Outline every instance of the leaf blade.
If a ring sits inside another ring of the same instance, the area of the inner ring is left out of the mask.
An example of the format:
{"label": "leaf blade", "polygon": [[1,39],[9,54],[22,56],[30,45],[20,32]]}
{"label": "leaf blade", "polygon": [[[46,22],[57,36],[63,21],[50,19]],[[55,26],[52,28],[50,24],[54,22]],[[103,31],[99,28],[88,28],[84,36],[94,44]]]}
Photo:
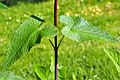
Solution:
{"label": "leaf blade", "polygon": [[[115,39],[117,38],[115,38],[108,33],[109,32],[104,31],[99,28],[95,26],[94,26],[81,17],[73,17],[65,16],[61,16],[60,19],[60,21],[65,24],[67,25],[64,27],[63,26],[62,33],[62,34],[69,38],[70,39],[71,39],[78,42],[80,41],[93,40],[93,39],[97,40],[102,39],[100,40],[105,40],[116,41],[114,42],[119,41]],[[65,21],[66,20],[68,21]]]}
{"label": "leaf blade", "polygon": [[44,27],[40,32],[41,36],[44,37],[52,37],[56,36],[57,30],[55,26],[51,25],[48,25]]}
{"label": "leaf blade", "polygon": [[[3,64],[3,70],[5,70],[12,64],[16,61],[25,53],[29,51],[29,47],[30,48],[35,45],[37,38],[38,40],[38,36],[39,26],[43,23],[39,21],[31,17],[27,19],[17,28],[9,46],[9,48]],[[32,42],[31,40],[32,37]],[[35,33],[36,32],[38,33]],[[32,35],[34,36],[31,36]]]}
{"label": "leaf blade", "polygon": [[7,6],[0,2],[0,9],[7,9]]}

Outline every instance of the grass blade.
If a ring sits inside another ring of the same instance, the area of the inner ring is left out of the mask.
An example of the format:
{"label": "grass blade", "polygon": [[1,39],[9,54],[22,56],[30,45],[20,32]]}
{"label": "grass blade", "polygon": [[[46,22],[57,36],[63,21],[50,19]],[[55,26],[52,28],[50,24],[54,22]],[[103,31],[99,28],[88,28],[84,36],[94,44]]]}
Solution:
{"label": "grass blade", "polygon": [[115,66],[119,74],[120,74],[120,53],[117,51],[113,49],[104,48],[105,53],[106,53],[111,60]]}

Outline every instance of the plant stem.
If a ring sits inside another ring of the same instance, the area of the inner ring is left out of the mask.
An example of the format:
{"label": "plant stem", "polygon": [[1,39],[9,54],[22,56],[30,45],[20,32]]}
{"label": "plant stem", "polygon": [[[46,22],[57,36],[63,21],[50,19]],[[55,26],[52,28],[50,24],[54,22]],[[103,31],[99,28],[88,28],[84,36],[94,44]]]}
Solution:
{"label": "plant stem", "polygon": [[[54,49],[55,53],[55,80],[58,80],[58,65],[57,67],[58,63],[58,53],[57,40],[57,36],[55,36],[54,39],[55,45]],[[55,0],[54,5],[54,26],[57,27],[57,12],[58,0]]]}
{"label": "plant stem", "polygon": [[63,39],[64,39],[64,35],[63,35],[58,45],[58,50],[61,44]]}
{"label": "plant stem", "polygon": [[49,39],[49,41],[51,44],[54,49],[55,47],[52,41]]}

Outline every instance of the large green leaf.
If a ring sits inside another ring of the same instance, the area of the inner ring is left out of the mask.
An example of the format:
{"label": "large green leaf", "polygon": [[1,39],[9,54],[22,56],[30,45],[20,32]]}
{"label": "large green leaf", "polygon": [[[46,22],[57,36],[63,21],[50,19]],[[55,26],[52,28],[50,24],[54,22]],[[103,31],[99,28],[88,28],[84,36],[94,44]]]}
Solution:
{"label": "large green leaf", "polygon": [[106,53],[113,63],[115,65],[118,72],[120,75],[120,52],[116,50],[112,49],[104,48],[105,53]]}
{"label": "large green leaf", "polygon": [[6,9],[8,7],[0,2],[0,9]]}
{"label": "large green leaf", "polygon": [[9,72],[0,72],[0,80],[24,80],[24,79],[16,75],[13,74],[15,73]]}
{"label": "large green leaf", "polygon": [[77,41],[83,41],[95,39],[100,40],[98,39],[107,40],[117,41],[115,38],[105,31],[102,30],[95,26],[94,26],[81,17],[72,17],[63,15],[61,16],[60,17],[60,21],[63,23],[67,25],[62,29],[62,34],[69,38],[70,39]]}
{"label": "large green leaf", "polygon": [[39,26],[43,23],[41,22],[44,22],[44,20],[37,19],[32,16],[26,20],[19,26],[15,32],[15,33],[13,37],[9,46],[9,48],[6,56],[4,62],[3,66],[3,70],[7,69],[8,67],[16,61],[17,61],[17,59],[21,57],[24,53],[27,53],[30,49],[32,47],[37,43],[40,43],[41,37],[39,32],[40,32]]}

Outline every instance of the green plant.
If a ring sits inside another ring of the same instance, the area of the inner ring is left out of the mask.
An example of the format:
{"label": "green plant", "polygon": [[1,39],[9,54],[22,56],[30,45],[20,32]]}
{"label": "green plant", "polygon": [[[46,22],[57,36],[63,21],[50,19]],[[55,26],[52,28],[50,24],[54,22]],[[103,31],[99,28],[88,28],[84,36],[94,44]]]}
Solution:
{"label": "green plant", "polygon": [[[79,42],[95,39],[96,40],[102,39],[100,40],[105,40],[118,41],[115,38],[108,33],[102,30],[95,26],[94,26],[85,20],[81,17],[77,17],[71,16],[73,17],[62,15],[64,16],[60,16],[60,21],[66,25],[62,30],[63,37],[61,39],[59,43],[58,44],[57,35],[57,29],[54,27],[57,27],[57,6],[58,0],[55,0],[54,9],[54,26],[52,25],[47,25],[47,27],[44,27],[44,25],[42,25],[45,21],[45,20],[33,15],[26,20],[19,26],[15,32],[15,33],[11,41],[8,51],[8,53],[5,58],[3,66],[3,70],[5,70],[16,61],[23,55],[26,53],[28,53],[31,48],[37,44],[40,43],[42,37],[49,37],[53,36],[54,38],[54,45],[53,43],[49,38],[49,40],[53,47],[55,52],[55,70],[55,80],[58,80],[58,50],[62,41],[64,38],[64,36],[67,37],[72,40]],[[35,66],[35,71],[40,78],[41,78],[40,73],[43,71],[38,71],[40,70],[36,67]],[[43,73],[46,74],[47,72]],[[41,28],[38,27],[41,26]],[[43,78],[44,80],[44,77]],[[75,77],[74,78],[75,80]]]}
{"label": "green plant", "polygon": [[119,75],[120,75],[120,51],[113,49],[108,48],[104,48],[104,50],[107,55],[113,63],[115,66],[117,70]]}
{"label": "green plant", "polygon": [[74,73],[72,75],[73,80],[76,80],[76,77]]}
{"label": "green plant", "polygon": [[[36,76],[37,76],[42,80],[54,80],[54,75],[55,69],[54,71],[55,66],[54,68],[55,62],[54,64],[54,59],[55,58],[51,57],[51,63],[50,67],[38,66],[39,64],[38,65],[34,65],[34,70],[36,74]],[[59,80],[63,80],[66,79],[66,68],[62,66],[58,66],[58,78]]]}
{"label": "green plant", "polygon": [[0,9],[6,9],[8,7],[0,2]]}

